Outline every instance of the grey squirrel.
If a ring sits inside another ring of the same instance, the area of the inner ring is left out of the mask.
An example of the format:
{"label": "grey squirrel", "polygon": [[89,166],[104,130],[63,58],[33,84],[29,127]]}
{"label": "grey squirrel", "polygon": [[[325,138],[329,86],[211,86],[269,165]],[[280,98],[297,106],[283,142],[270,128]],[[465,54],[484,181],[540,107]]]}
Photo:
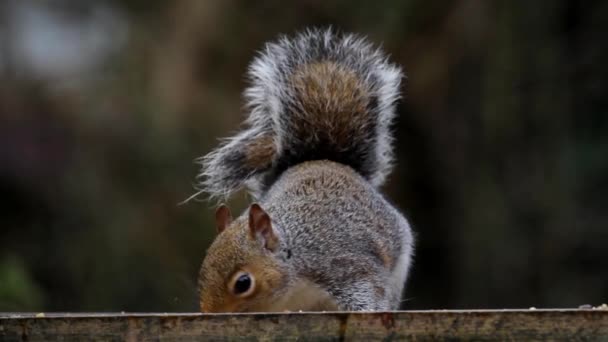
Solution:
{"label": "grey squirrel", "polygon": [[398,308],[410,265],[414,242],[411,229],[405,217],[380,194],[379,189],[391,169],[392,153],[390,125],[394,117],[402,74],[401,69],[388,61],[386,56],[363,37],[326,30],[312,29],[267,44],[250,66],[248,74],[251,84],[245,93],[249,115],[241,132],[223,142],[218,148],[201,159],[200,187],[214,197],[225,197],[246,186],[256,201],[245,213],[233,220],[228,208],[224,204],[216,210],[217,237],[208,250],[199,273],[200,310],[204,312],[236,312],[338,310],[389,310]]}

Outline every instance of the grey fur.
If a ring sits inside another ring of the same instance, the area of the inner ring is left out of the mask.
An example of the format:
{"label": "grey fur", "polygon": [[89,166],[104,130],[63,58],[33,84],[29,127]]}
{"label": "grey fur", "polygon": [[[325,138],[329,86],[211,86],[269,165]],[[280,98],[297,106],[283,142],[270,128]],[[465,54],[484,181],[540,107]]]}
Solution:
{"label": "grey fur", "polygon": [[[328,30],[308,30],[292,38],[282,37],[276,42],[268,44],[250,66],[249,73],[252,84],[245,92],[249,110],[245,129],[202,159],[201,188],[212,196],[227,196],[246,185],[269,215],[280,244],[279,250],[273,253],[266,269],[275,266],[288,285],[270,289],[273,301],[299,295],[298,285],[309,284],[330,296],[341,310],[386,310],[398,308],[410,265],[414,242],[411,229],[405,217],[384,198],[377,189],[384,181],[391,168],[392,153],[390,125],[395,114],[395,102],[399,96],[399,85],[402,75],[399,68],[389,63],[383,53],[373,47],[363,38],[349,34],[340,35]],[[251,253],[246,211],[227,232],[220,234],[209,250],[200,274],[200,291],[208,301],[207,307],[221,304],[226,276],[249,261],[239,259]],[[332,111],[307,112],[303,98],[322,105],[314,108],[336,108],[330,95],[335,89],[329,89],[328,93],[312,92],[316,97],[300,97],[292,77],[302,65],[314,65],[319,62],[329,62],[340,67],[346,84],[356,84],[355,90],[345,101],[361,95],[359,111],[351,114],[348,108],[338,108],[339,115],[345,115],[344,127],[314,124],[324,117],[337,114]],[[262,299],[252,299],[248,305],[258,305]],[[299,302],[297,306],[307,310],[312,308]],[[270,149],[259,141],[271,142]],[[340,133],[342,139],[331,139]]]}
{"label": "grey fur", "polygon": [[[198,189],[212,196],[228,196],[245,185],[255,197],[259,197],[285,169],[305,160],[298,160],[297,156],[288,156],[289,151],[299,151],[305,146],[315,152],[315,147],[324,145],[313,132],[306,136],[294,136],[290,124],[298,120],[297,101],[297,91],[291,83],[290,78],[299,66],[321,61],[332,61],[355,73],[361,85],[375,100],[369,107],[366,129],[352,127],[351,146],[328,146],[335,151],[327,151],[328,156],[349,149],[356,150],[344,160],[334,160],[351,165],[374,186],[378,187],[383,183],[392,166],[392,138],[390,127],[395,114],[395,102],[399,97],[399,86],[402,76],[400,68],[388,62],[386,56],[363,38],[352,34],[338,34],[329,29],[325,30],[313,29],[297,34],[294,38],[283,37],[272,43],[268,43],[250,66],[248,74],[251,84],[245,93],[249,115],[245,123],[247,127],[234,137],[226,139],[219,148],[198,160],[203,169],[198,178]],[[270,135],[277,151],[261,168],[245,165],[246,149],[256,136]],[[311,158],[334,159],[322,154],[317,156],[312,153]],[[353,165],[349,160],[360,161],[360,165]],[[333,132],[323,132],[330,137]]]}
{"label": "grey fur", "polygon": [[404,217],[381,196],[369,183],[348,167],[327,161],[304,163],[285,172],[262,199],[262,205],[270,215],[275,229],[280,237],[282,253],[278,254],[286,273],[291,273],[290,279],[304,279],[316,284],[328,292],[342,310],[381,310],[398,309],[402,292],[407,276],[413,251],[413,236],[409,225]]}

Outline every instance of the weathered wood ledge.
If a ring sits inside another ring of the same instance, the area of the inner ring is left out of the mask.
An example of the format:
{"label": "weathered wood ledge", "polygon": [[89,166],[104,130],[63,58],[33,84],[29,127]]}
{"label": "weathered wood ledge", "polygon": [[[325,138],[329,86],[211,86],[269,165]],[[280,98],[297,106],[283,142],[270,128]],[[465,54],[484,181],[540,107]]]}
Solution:
{"label": "weathered wood ledge", "polygon": [[608,309],[592,309],[504,310],[447,310],[425,311],[296,313],[256,314],[143,313],[0,313],[0,341],[165,341],[222,340],[341,340],[356,341],[417,339],[426,340],[568,340],[608,341]]}

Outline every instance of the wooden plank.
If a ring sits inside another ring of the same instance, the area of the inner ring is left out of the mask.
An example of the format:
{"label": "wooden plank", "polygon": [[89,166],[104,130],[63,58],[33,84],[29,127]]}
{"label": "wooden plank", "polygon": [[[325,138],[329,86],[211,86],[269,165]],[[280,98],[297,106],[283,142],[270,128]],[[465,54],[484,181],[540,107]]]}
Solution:
{"label": "wooden plank", "polygon": [[0,313],[0,341],[191,341],[195,340],[224,341],[242,340],[255,341],[280,340],[300,340],[329,341],[412,340],[533,340],[608,341],[608,310],[596,309],[555,309],[551,310],[493,310],[445,311],[353,312],[253,314],[149,314],[129,313],[105,314],[93,313],[71,314]]}

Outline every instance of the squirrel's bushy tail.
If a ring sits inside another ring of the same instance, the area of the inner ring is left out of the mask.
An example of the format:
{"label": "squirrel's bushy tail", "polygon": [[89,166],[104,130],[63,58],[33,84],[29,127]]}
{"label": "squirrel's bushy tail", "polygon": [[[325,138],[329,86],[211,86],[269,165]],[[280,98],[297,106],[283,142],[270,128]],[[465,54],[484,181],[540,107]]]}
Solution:
{"label": "squirrel's bushy tail", "polygon": [[245,92],[249,114],[242,132],[228,139],[217,149],[201,159],[200,189],[214,196],[226,196],[246,185],[256,196],[266,190],[284,170],[303,161],[327,159],[351,166],[376,187],[382,184],[391,167],[392,153],[390,125],[395,114],[395,103],[399,96],[399,86],[402,76],[400,68],[389,63],[385,55],[362,38],[354,35],[337,34],[329,30],[307,30],[292,38],[282,37],[276,42],[267,44],[259,56],[254,60],[249,69],[250,86]]}

